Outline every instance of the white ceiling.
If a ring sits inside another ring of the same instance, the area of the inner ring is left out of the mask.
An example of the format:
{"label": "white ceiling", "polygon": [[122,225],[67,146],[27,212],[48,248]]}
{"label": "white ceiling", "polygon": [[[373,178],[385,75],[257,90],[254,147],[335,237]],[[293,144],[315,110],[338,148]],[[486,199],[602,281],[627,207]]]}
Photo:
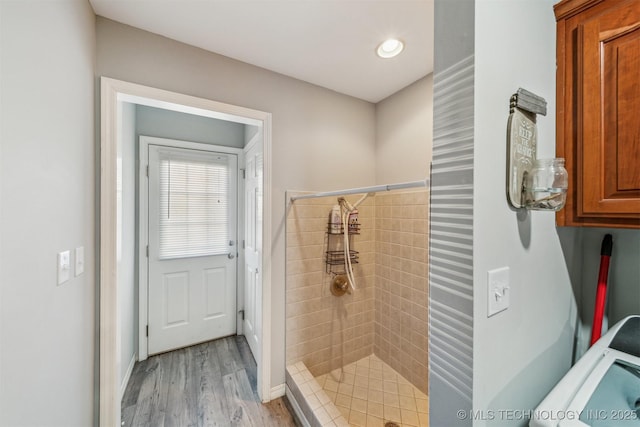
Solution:
{"label": "white ceiling", "polygon": [[[89,0],[96,14],[216,53],[258,66],[371,102],[377,102],[433,71],[433,0]],[[380,42],[389,37],[401,38],[405,43],[405,49],[398,57],[391,59],[379,59],[374,51]]]}

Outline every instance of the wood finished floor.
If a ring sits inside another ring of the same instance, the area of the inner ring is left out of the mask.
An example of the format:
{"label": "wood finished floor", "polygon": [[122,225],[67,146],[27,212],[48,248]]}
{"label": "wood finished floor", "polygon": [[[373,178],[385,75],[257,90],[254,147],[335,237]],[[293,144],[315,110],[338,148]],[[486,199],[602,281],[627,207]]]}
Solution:
{"label": "wood finished floor", "polygon": [[256,389],[256,365],[244,336],[233,336],[151,357],[145,361],[136,363],[122,401],[122,425],[127,427],[134,426],[156,427],[269,426],[280,427],[297,425],[282,397],[263,405],[259,400]]}

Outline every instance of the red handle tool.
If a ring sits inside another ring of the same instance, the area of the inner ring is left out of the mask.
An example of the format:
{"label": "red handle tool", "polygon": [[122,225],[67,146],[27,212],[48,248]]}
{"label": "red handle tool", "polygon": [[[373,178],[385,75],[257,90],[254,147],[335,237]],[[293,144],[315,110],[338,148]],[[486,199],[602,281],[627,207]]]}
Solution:
{"label": "red handle tool", "polygon": [[601,251],[601,257],[599,274],[597,287],[593,321],[591,335],[591,340],[590,345],[593,345],[601,336],[603,317],[606,303],[607,287],[608,274],[613,242],[611,234],[606,234],[602,242]]}

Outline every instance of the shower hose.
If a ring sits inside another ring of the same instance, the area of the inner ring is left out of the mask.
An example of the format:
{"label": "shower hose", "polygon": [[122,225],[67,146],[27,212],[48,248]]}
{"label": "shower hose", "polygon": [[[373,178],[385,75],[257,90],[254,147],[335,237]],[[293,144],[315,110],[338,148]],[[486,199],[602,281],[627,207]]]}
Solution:
{"label": "shower hose", "polygon": [[342,209],[342,217],[344,241],[343,247],[344,251],[345,267],[345,272],[347,276],[349,285],[353,291],[356,289],[356,284],[351,261],[350,251],[349,226],[348,222],[350,214],[370,195],[367,193],[359,199],[356,203],[352,205],[343,197],[339,198],[338,201]]}

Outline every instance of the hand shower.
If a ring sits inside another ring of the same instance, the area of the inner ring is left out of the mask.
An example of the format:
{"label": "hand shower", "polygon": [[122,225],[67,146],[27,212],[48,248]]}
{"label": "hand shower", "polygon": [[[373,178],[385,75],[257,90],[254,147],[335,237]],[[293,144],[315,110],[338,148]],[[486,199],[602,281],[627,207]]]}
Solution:
{"label": "hand shower", "polygon": [[342,209],[342,220],[344,239],[343,250],[344,248],[345,270],[349,284],[352,290],[356,289],[355,277],[353,271],[350,254],[349,231],[349,218],[351,213],[356,210],[359,205],[368,197],[370,193],[366,193],[353,205],[343,197],[338,198],[338,202]]}

